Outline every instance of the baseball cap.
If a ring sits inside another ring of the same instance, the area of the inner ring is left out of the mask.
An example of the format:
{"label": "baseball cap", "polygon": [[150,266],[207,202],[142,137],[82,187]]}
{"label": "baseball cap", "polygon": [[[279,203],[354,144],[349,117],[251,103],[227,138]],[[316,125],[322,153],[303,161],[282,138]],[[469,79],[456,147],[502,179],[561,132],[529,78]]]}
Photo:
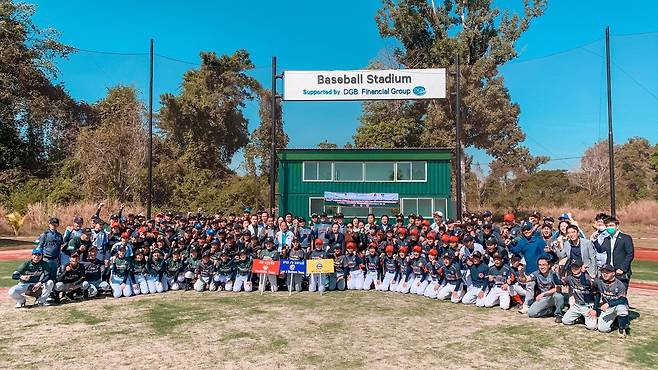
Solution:
{"label": "baseball cap", "polygon": [[524,223],[522,227],[522,229],[523,231],[532,230],[533,226],[531,223]]}
{"label": "baseball cap", "polygon": [[53,217],[51,218],[50,218],[48,223],[51,224],[59,225],[59,223],[60,223],[58,218],[54,217]]}
{"label": "baseball cap", "polygon": [[604,264],[600,269],[600,270],[604,271],[603,270],[611,272],[614,272],[615,270],[615,268],[610,264]]}
{"label": "baseball cap", "polygon": [[583,266],[583,262],[581,260],[575,259],[571,259],[570,264],[572,267],[577,266],[577,267],[581,267]]}
{"label": "baseball cap", "polygon": [[482,256],[481,252],[480,251],[476,251],[472,253],[471,256],[475,258],[481,258]]}
{"label": "baseball cap", "polygon": [[470,235],[464,235],[462,238],[462,242],[465,243],[467,243],[474,240],[474,238]]}
{"label": "baseball cap", "polygon": [[274,239],[272,237],[268,237],[265,239],[265,243],[274,243]]}
{"label": "baseball cap", "polygon": [[435,211],[433,214],[433,215],[441,217],[443,217],[443,213],[440,211]]}
{"label": "baseball cap", "polygon": [[492,212],[488,210],[487,210],[483,213],[483,217],[490,217],[492,216]]}
{"label": "baseball cap", "polygon": [[490,222],[485,222],[482,224],[482,228],[485,229],[491,229],[493,228],[493,224]]}
{"label": "baseball cap", "polygon": [[73,221],[74,223],[79,224],[83,224],[83,218],[79,216],[76,216]]}
{"label": "baseball cap", "polygon": [[39,248],[35,248],[32,250],[32,254],[35,255],[43,255],[43,250]]}
{"label": "baseball cap", "polygon": [[567,220],[569,219],[569,215],[566,213],[561,214],[558,218],[558,220],[562,221],[563,220]]}

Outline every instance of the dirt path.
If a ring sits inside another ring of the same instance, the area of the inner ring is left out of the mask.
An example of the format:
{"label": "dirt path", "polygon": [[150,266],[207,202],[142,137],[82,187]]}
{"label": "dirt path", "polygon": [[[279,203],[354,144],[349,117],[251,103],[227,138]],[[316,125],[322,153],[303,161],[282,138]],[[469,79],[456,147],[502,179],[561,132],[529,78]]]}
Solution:
{"label": "dirt path", "polygon": [[12,249],[10,250],[0,250],[0,260],[10,260],[28,258],[31,256],[31,249]]}

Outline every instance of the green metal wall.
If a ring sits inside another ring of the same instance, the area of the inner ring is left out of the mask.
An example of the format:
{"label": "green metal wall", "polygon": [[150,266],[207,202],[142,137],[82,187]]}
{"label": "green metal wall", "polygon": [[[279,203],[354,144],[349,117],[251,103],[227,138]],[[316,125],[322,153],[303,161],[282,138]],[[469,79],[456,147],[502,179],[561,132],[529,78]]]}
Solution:
{"label": "green metal wall", "polygon": [[[301,161],[302,153],[297,153],[293,156],[279,153],[278,180],[279,215],[288,212],[295,214],[307,216],[309,208],[309,197],[323,197],[325,191],[340,192],[375,193],[398,193],[401,198],[448,198],[448,207],[451,212],[451,168],[449,159],[433,160],[424,159],[427,163],[427,182],[302,182],[302,165],[305,160],[335,160],[346,161],[345,152],[351,152],[347,150],[342,153],[341,158],[337,160],[336,155],[318,155],[316,151],[313,155],[302,155],[306,158]],[[407,161],[411,156],[401,151],[393,157],[390,153],[380,160],[388,161],[392,160]],[[370,161],[374,159],[371,152],[366,155],[352,152],[349,159],[357,161]],[[414,152],[414,160],[423,160]],[[286,158],[296,158],[292,160],[281,159]]]}

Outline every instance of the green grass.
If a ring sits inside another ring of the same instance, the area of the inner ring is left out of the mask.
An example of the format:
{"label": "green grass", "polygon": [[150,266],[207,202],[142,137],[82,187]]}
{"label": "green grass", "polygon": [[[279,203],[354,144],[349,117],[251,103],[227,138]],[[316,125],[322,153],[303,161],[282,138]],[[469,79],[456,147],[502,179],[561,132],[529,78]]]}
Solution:
{"label": "green grass", "polygon": [[653,282],[658,282],[658,262],[650,261],[641,261],[635,260],[632,264],[632,280],[639,280]]}
{"label": "green grass", "polygon": [[11,279],[12,274],[16,269],[24,260],[22,259],[20,260],[0,260],[0,288],[7,288],[12,286],[16,284],[16,280]]}

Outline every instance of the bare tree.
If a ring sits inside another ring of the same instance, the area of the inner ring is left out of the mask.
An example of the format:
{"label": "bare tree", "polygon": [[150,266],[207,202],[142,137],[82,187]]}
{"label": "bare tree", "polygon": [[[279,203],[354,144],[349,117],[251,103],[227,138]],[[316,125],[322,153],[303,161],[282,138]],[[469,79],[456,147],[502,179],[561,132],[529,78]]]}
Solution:
{"label": "bare tree", "polygon": [[581,188],[586,191],[588,195],[595,196],[609,193],[609,174],[608,151],[608,144],[606,139],[597,143],[593,146],[588,148],[581,159],[580,169],[570,173],[570,179],[574,185]]}

